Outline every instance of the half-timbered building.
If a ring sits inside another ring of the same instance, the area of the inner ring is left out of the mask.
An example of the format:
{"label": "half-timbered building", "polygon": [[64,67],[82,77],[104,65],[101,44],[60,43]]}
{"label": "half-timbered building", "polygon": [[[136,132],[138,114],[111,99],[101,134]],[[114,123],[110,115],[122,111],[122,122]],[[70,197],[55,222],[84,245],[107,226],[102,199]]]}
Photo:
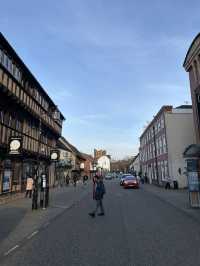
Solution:
{"label": "half-timbered building", "polygon": [[[45,171],[49,173],[49,181],[50,185],[54,183],[53,176],[51,172],[50,155],[51,150],[55,149],[57,141],[61,134],[64,117],[59,111],[55,104],[34,76],[20,58],[2,34],[0,32],[0,194],[16,191],[22,191],[25,186],[27,176],[33,174],[35,166],[39,161],[41,171]],[[16,156],[9,156],[9,141],[11,137],[20,137],[22,140],[22,147],[20,155]]]}

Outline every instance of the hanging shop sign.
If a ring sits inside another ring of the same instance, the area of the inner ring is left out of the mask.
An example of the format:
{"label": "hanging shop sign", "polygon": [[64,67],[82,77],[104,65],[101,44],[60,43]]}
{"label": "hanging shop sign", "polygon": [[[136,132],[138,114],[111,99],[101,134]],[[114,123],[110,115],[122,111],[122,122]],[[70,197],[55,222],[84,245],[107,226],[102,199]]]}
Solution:
{"label": "hanging shop sign", "polygon": [[50,156],[52,161],[58,161],[60,156],[60,154],[58,150],[53,150],[52,149],[51,154]]}
{"label": "hanging shop sign", "polygon": [[21,154],[22,140],[22,138],[16,137],[11,137],[9,143],[9,154],[12,155],[17,155]]}

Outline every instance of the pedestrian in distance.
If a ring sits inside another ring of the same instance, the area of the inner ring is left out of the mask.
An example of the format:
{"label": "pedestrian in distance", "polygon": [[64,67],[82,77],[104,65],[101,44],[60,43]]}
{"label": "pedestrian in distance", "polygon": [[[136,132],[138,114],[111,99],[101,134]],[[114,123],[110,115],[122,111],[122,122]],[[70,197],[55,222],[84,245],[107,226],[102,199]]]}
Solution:
{"label": "pedestrian in distance", "polygon": [[77,180],[77,176],[75,175],[74,174],[73,181],[74,183],[74,187],[76,187]]}
{"label": "pedestrian in distance", "polygon": [[88,179],[88,176],[86,175],[84,175],[83,178],[83,183],[85,186]]}
{"label": "pedestrian in distance", "polygon": [[93,199],[96,200],[96,207],[94,211],[88,214],[94,218],[98,210],[99,209],[100,209],[100,213],[98,213],[98,216],[102,216],[105,215],[103,204],[103,198],[105,194],[105,185],[104,185],[102,177],[96,176],[95,175],[94,184]]}
{"label": "pedestrian in distance", "polygon": [[69,186],[69,181],[70,179],[68,174],[67,174],[65,179],[66,181],[66,186]]}
{"label": "pedestrian in distance", "polygon": [[29,198],[31,198],[32,197],[33,183],[34,182],[32,177],[30,176],[27,177],[26,192],[25,196],[26,198],[29,194]]}
{"label": "pedestrian in distance", "polygon": [[138,173],[138,177],[140,178],[140,181],[143,185],[144,183],[144,178],[141,171]]}
{"label": "pedestrian in distance", "polygon": [[148,183],[148,177],[146,171],[144,177],[145,183]]}

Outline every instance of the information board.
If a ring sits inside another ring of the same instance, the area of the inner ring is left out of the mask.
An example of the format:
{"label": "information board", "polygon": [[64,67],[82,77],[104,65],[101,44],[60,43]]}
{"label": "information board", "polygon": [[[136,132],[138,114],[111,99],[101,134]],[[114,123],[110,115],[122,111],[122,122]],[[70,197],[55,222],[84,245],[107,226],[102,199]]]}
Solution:
{"label": "information board", "polygon": [[189,191],[192,192],[194,191],[198,192],[199,190],[199,182],[198,173],[196,172],[188,172],[188,183]]}
{"label": "information board", "polygon": [[5,170],[4,172],[3,179],[3,190],[2,188],[3,192],[8,192],[10,190],[10,186],[11,174],[11,170],[7,169],[9,170]]}

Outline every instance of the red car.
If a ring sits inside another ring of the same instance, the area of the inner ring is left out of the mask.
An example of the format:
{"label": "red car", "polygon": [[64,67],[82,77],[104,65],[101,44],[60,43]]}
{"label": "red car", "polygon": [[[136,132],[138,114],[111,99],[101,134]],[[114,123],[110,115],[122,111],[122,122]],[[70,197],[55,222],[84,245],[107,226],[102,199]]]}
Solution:
{"label": "red car", "polygon": [[123,183],[123,187],[126,188],[139,188],[139,182],[136,177],[132,176],[128,176],[124,181]]}

